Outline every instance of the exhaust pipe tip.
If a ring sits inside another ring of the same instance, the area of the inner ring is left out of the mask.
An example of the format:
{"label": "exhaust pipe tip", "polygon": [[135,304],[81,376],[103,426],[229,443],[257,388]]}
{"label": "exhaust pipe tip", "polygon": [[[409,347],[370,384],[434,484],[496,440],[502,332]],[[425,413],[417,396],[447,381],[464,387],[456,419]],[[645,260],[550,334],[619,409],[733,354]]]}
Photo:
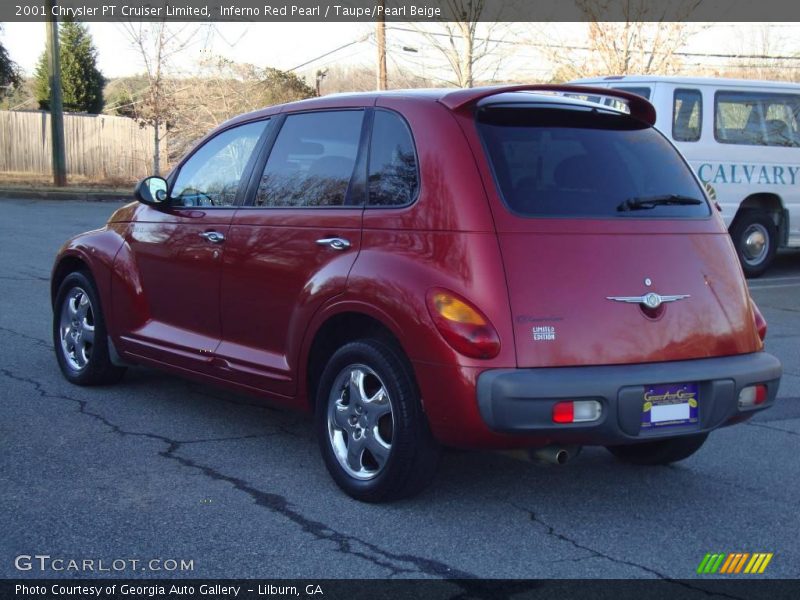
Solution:
{"label": "exhaust pipe tip", "polygon": [[531,449],[529,453],[532,459],[541,462],[558,465],[564,465],[580,452],[581,446],[568,446],[553,445],[540,448]]}

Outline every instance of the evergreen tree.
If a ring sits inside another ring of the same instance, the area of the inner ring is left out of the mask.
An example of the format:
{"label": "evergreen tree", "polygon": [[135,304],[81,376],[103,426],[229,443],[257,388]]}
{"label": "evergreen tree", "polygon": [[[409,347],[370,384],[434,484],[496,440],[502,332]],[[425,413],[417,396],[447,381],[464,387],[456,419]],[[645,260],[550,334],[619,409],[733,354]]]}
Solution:
{"label": "evergreen tree", "polygon": [[[104,104],[103,91],[105,80],[97,67],[97,52],[87,28],[84,24],[76,22],[65,22],[60,25],[59,34],[61,79],[62,77],[63,110],[70,112],[85,112],[97,114],[102,112]],[[45,51],[40,58],[35,75],[36,84],[35,89],[40,109],[49,110],[50,89],[48,73],[47,56]]]}
{"label": "evergreen tree", "polygon": [[[18,66],[10,58],[4,46],[0,42],[0,99],[12,93],[14,88],[18,87],[22,80]],[[0,27],[1,32],[3,27]]]}

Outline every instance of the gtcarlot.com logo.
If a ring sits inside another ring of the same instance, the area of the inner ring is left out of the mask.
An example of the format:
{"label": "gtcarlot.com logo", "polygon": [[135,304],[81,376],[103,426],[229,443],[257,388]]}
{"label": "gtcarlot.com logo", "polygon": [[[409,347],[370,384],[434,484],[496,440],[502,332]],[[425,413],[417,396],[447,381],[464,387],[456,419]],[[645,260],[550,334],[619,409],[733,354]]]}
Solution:
{"label": "gtcarlot.com logo", "polygon": [[702,560],[697,568],[697,574],[724,574],[728,575],[739,574],[763,574],[773,557],[773,553],[707,553]]}
{"label": "gtcarlot.com logo", "polygon": [[194,560],[156,558],[152,559],[120,558],[111,560],[91,558],[73,558],[53,557],[49,555],[20,555],[15,558],[14,565],[18,571],[29,571],[33,570],[44,572],[50,571],[57,572],[65,571],[70,572],[113,572],[136,571],[194,571]]}

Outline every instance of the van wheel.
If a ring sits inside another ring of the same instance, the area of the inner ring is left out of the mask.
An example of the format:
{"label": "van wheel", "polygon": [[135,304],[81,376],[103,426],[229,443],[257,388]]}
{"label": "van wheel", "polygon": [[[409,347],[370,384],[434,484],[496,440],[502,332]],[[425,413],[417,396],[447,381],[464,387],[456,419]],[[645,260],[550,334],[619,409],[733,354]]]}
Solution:
{"label": "van wheel", "polygon": [[623,445],[608,446],[607,450],[617,458],[625,462],[638,465],[664,465],[683,460],[692,455],[700,449],[708,437],[708,433],[699,434],[649,442]]}
{"label": "van wheel", "polygon": [[54,305],[53,322],[53,339],[58,364],[65,378],[73,384],[86,386],[116,383],[124,374],[126,368],[115,366],[111,361],[108,344],[107,332],[96,288],[89,276],[82,272],[73,272],[64,279],[59,288]]}
{"label": "van wheel", "polygon": [[317,394],[316,413],[318,440],[327,469],[340,488],[355,499],[368,502],[390,501],[414,495],[427,486],[434,476],[440,452],[438,445],[433,438],[422,410],[417,389],[410,366],[398,348],[373,338],[347,343],[332,355],[322,374]]}
{"label": "van wheel", "polygon": [[769,214],[763,211],[747,210],[738,215],[730,229],[730,233],[744,272],[747,277],[759,277],[765,272],[774,258],[777,250],[777,229],[773,220]]}

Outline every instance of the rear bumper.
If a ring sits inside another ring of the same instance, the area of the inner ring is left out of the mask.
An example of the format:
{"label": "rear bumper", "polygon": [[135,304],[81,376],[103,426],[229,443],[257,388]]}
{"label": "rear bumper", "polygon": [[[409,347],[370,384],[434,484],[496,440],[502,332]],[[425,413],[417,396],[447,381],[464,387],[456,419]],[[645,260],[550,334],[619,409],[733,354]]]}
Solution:
{"label": "rear bumper", "polygon": [[[614,366],[517,369],[495,369],[482,372],[477,380],[477,401],[481,417],[490,430],[498,433],[545,437],[555,443],[571,443],[599,445],[611,445],[705,432],[743,420],[774,404],[783,368],[777,358],[764,352],[752,354],[685,361]],[[654,430],[641,428],[643,400],[646,384],[698,383],[698,423],[660,428]],[[555,402],[566,400],[597,400],[603,406],[599,420],[589,423],[557,424],[552,422],[552,409]],[[754,384],[767,384],[767,400],[755,409],[739,410],[738,397],[742,388]]]}

